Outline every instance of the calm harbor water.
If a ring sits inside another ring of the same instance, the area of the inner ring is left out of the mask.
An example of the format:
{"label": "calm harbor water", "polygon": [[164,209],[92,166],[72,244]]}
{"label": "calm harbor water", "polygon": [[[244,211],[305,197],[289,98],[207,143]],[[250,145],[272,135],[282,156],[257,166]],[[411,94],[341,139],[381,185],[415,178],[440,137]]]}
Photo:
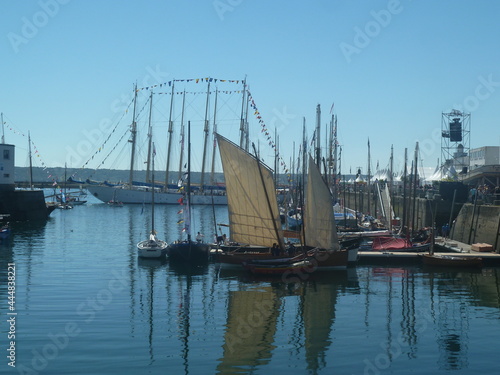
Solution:
{"label": "calm harbor water", "polygon": [[[220,269],[216,263],[197,269],[178,268],[166,261],[141,260],[136,257],[136,243],[145,238],[149,225],[149,208],[136,205],[112,208],[91,199],[87,205],[53,212],[49,221],[41,225],[18,224],[9,243],[0,245],[1,374],[121,374],[390,374],[498,374],[497,344],[500,333],[500,271],[494,267],[478,271],[456,271],[410,267],[359,266],[348,270],[313,275],[304,281],[284,282],[279,278],[253,277],[243,272]],[[156,221],[160,238],[173,241],[182,234],[177,207],[157,206]],[[211,239],[214,231],[212,207],[195,207],[193,228]],[[9,323],[8,265],[15,264],[15,323]],[[227,207],[217,207],[215,215],[218,222],[227,223]],[[8,366],[10,340],[15,342],[15,368]],[[12,340],[7,337],[13,328],[16,337]]]}

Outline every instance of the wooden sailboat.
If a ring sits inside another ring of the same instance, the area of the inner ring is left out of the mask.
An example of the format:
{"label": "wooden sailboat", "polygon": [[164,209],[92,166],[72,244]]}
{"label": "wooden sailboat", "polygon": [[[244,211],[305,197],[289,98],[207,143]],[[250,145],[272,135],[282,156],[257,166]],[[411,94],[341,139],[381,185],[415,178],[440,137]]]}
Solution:
{"label": "wooden sailboat", "polygon": [[[337,235],[337,230],[334,217],[332,198],[328,188],[311,156],[309,156],[308,183],[307,188],[304,221],[304,237],[303,242],[308,251],[307,255],[313,258],[319,269],[326,269],[347,268],[348,260],[349,251],[356,252],[356,249],[349,250],[341,249]],[[354,259],[358,256],[356,253]]]}
{"label": "wooden sailboat", "polygon": [[187,240],[183,241],[178,241],[169,245],[167,251],[170,261],[176,261],[185,262],[189,264],[204,264],[208,263],[209,257],[209,251],[210,249],[208,244],[201,242],[191,240],[191,211],[192,207],[191,196],[191,151],[190,128],[190,122],[188,122],[188,164],[186,194],[186,222]]}
{"label": "wooden sailboat", "polygon": [[440,254],[422,254],[422,260],[424,265],[434,266],[451,267],[483,267],[483,260],[481,257],[471,256],[458,255]]}
{"label": "wooden sailboat", "polygon": [[[154,222],[155,217],[154,213],[155,201],[155,189],[153,186],[151,189],[151,212],[152,216],[151,221],[151,230],[149,235],[149,239],[142,241],[137,244],[138,252],[139,257],[150,258],[160,258],[165,256],[167,247],[168,246],[166,242],[157,238],[156,233]],[[152,180],[154,183],[154,157],[155,155],[154,146],[153,144],[152,173]]]}
{"label": "wooden sailboat", "polygon": [[[239,244],[239,248],[232,251],[217,254],[217,261],[224,265],[230,264],[241,265],[245,262],[247,268],[252,271],[256,271],[279,266],[282,271],[293,269],[296,265],[290,264],[297,260],[290,260],[285,264],[272,262],[266,263],[257,263],[256,260],[266,260],[284,257],[284,242],[275,190],[272,170],[255,157],[217,133],[217,139],[225,178],[228,202],[230,240]],[[279,248],[281,254],[271,253],[271,247]]]}
{"label": "wooden sailboat", "polygon": [[[432,234],[431,232],[432,239],[430,243],[429,254],[422,254],[422,261],[424,265],[429,266],[439,267],[443,267],[480,268],[483,266],[483,258],[471,255],[439,254],[434,254],[434,228],[432,228]],[[432,218],[434,223],[434,216],[433,218]]]}
{"label": "wooden sailboat", "polygon": [[223,264],[240,264],[249,271],[256,274],[277,275],[311,272],[311,262],[306,256],[290,257],[285,254],[283,232],[281,228],[280,217],[275,191],[275,185],[272,170],[255,157],[221,136],[217,135],[226,184],[228,199],[230,237],[242,245],[240,250],[218,255],[218,261]]}

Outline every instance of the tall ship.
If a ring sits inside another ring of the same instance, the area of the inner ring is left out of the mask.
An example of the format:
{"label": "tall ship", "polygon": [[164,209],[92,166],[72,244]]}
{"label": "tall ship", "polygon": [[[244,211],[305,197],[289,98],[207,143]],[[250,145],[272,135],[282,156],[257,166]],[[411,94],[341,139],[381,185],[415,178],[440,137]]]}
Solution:
{"label": "tall ship", "polygon": [[[127,130],[130,147],[130,164],[128,181],[114,183],[93,181],[88,178],[85,182],[87,188],[93,196],[104,202],[117,201],[124,203],[151,204],[151,189],[155,189],[155,204],[164,204],[177,205],[185,199],[184,182],[186,178],[186,157],[184,147],[185,124],[189,121],[197,123],[199,130],[203,129],[203,139],[201,145],[195,146],[194,158],[201,158],[201,171],[199,183],[191,185],[191,203],[195,205],[228,205],[224,181],[216,181],[215,165],[216,145],[215,138],[210,148],[211,139],[216,131],[218,124],[229,125],[235,128],[239,127],[243,139],[248,139],[248,99],[245,80],[220,80],[212,78],[176,79],[165,83],[143,88],[134,87],[134,96],[127,109],[132,108],[132,122]],[[143,139],[153,131],[153,126],[160,130],[166,130],[166,149],[160,155],[165,155],[164,179],[153,181],[150,176],[151,146]],[[140,181],[135,180],[139,165],[146,165],[146,175],[144,180]],[[186,91],[195,84],[198,89],[203,83],[203,91]],[[87,163],[107,145],[103,144]],[[220,87],[237,88],[234,90],[224,90]],[[180,114],[175,112],[175,108],[181,107]],[[228,111],[228,101],[233,106]],[[127,140],[124,133],[120,140]],[[165,96],[169,104],[165,105]],[[182,86],[181,91],[175,86]],[[104,142],[108,142],[112,134]],[[118,148],[116,144],[112,149]],[[117,125],[112,131],[117,130]]]}

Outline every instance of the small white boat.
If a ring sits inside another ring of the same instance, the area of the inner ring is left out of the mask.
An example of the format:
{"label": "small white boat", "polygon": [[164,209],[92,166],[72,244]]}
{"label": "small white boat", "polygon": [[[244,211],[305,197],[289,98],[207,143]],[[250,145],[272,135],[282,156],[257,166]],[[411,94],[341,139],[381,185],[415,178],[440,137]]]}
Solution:
{"label": "small white boat", "polygon": [[[154,193],[155,189],[151,189],[152,198],[151,211],[152,216],[151,223],[151,229],[149,239],[142,241],[137,244],[138,254],[139,257],[148,258],[160,258],[166,256],[168,245],[166,241],[160,240],[156,237],[156,232],[154,228]],[[152,181],[154,181],[154,162],[155,150],[153,144],[152,161]],[[150,140],[151,143],[151,137]]]}
{"label": "small white boat", "polygon": [[167,242],[156,239],[156,233],[151,232],[149,240],[142,241],[137,244],[138,252],[139,257],[146,258],[158,258],[162,257],[166,255],[167,247],[168,246]]}

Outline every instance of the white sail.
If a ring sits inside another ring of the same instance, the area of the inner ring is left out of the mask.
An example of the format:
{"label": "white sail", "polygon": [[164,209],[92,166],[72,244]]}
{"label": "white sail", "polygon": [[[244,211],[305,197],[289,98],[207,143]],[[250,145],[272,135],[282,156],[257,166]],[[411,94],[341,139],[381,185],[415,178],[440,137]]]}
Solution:
{"label": "white sail", "polygon": [[305,209],[304,227],[305,235],[305,245],[328,250],[338,250],[340,249],[334,217],[332,200],[330,192],[312,158],[309,156],[308,182]]}
{"label": "white sail", "polygon": [[283,245],[283,239],[272,171],[254,157],[222,136],[217,135],[226,186],[231,240],[244,244],[270,247],[275,243],[279,245]]}

